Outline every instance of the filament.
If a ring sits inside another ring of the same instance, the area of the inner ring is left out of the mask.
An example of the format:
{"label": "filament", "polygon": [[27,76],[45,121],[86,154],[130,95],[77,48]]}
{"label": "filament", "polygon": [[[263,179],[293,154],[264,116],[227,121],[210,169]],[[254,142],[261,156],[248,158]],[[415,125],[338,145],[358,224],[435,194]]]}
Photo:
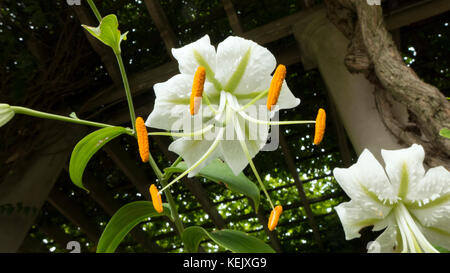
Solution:
{"label": "filament", "polygon": [[161,193],[166,189],[189,173],[190,172],[196,168],[214,151],[217,147],[220,142],[221,139],[225,130],[225,128],[221,128],[219,131],[217,136],[212,144],[204,155],[196,162],[189,168],[164,187],[164,188],[159,191],[159,193]]}
{"label": "filament", "polygon": [[202,135],[203,134],[209,131],[214,127],[213,124],[211,124],[200,130],[188,133],[180,132],[152,132],[147,134],[150,135],[154,135],[159,136],[157,135],[164,136],[185,137]]}
{"label": "filament", "polygon": [[248,161],[255,176],[267,198],[272,208],[274,210],[274,206],[270,197],[263,183],[255,166],[250,155],[243,136],[242,131],[238,122],[234,116],[234,123],[238,139],[239,139],[240,143],[245,155],[246,155]]}

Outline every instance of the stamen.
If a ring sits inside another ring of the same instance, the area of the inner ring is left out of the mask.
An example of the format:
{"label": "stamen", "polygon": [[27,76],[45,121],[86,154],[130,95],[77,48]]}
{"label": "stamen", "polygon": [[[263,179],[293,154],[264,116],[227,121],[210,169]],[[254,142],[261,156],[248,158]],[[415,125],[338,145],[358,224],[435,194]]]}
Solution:
{"label": "stamen", "polygon": [[239,112],[238,112],[243,118],[249,121],[257,124],[272,125],[284,125],[303,124],[309,124],[316,123],[316,121],[309,120],[299,121],[268,121],[260,120],[253,118],[245,113],[241,111]]}
{"label": "stamen", "polygon": [[168,136],[181,137],[185,137],[202,135],[210,130],[215,126],[211,124],[200,130],[188,133],[180,132],[151,132],[147,134],[149,135]]}
{"label": "stamen", "polygon": [[235,126],[236,133],[241,145],[243,151],[246,156],[250,166],[255,176],[271,206],[273,210],[274,206],[272,201],[263,183],[255,166],[253,162],[250,154],[247,147],[243,133],[235,115],[233,121],[233,122]]}
{"label": "stamen", "polygon": [[286,75],[286,66],[279,64],[274,74],[270,85],[268,97],[267,102],[267,108],[269,111],[273,109],[271,108],[277,103],[280,93],[282,85]]}
{"label": "stamen", "polygon": [[270,89],[265,89],[267,90],[262,91],[255,97],[249,102],[245,105],[242,107],[241,108],[239,111],[243,111],[244,110],[255,103],[256,102],[263,97],[268,94],[269,90]]}
{"label": "stamen", "polygon": [[138,117],[136,120],[136,131],[137,137],[140,156],[143,162],[145,163],[149,161],[149,148],[148,135],[144,120],[143,121],[142,117]]}
{"label": "stamen", "polygon": [[173,184],[178,181],[190,172],[199,166],[212,152],[216,149],[222,138],[225,130],[225,128],[221,128],[218,133],[217,137],[216,138],[212,144],[203,156],[189,168],[173,180],[162,189],[159,192],[161,193],[168,188]]}
{"label": "stamen", "polygon": [[160,193],[154,184],[152,184],[149,189],[149,190],[152,200],[153,205],[156,211],[159,213],[163,212],[163,209],[161,197]]}
{"label": "stamen", "polygon": [[280,216],[283,210],[281,205],[279,205],[275,207],[271,212],[268,223],[268,229],[271,231],[273,231],[276,227]]}
{"label": "stamen", "polygon": [[199,66],[196,71],[193,82],[191,95],[190,100],[190,111],[191,115],[193,115],[197,114],[202,102],[202,98],[204,86],[206,75],[206,71],[204,67],[200,66]]}
{"label": "stamen", "polygon": [[239,109],[235,106],[239,104],[236,98],[230,94],[228,94],[228,99],[230,102],[228,105],[236,112],[240,115],[245,119],[249,121],[257,124],[270,125],[283,125],[304,124],[310,124],[315,123],[317,122],[312,120],[296,121],[270,121],[260,120],[252,117],[246,114],[242,109],[243,108]]}
{"label": "stamen", "polygon": [[414,244],[415,248],[419,250],[422,248],[425,252],[432,253],[439,253],[425,237],[422,233],[417,225],[412,218],[409,212],[406,208],[402,203],[398,203],[398,210],[400,210],[402,216],[404,217],[405,221],[413,235]]}
{"label": "stamen", "polygon": [[317,115],[315,129],[314,143],[315,145],[319,145],[321,142],[323,138],[325,132],[326,120],[326,113],[324,109],[320,108]]}

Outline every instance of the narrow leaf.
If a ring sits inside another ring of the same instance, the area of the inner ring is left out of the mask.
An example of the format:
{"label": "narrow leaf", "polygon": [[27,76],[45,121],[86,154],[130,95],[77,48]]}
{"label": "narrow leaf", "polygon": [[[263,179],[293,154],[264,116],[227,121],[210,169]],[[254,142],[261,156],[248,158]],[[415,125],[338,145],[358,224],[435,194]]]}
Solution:
{"label": "narrow leaf", "polygon": [[70,159],[69,170],[70,177],[73,183],[77,186],[86,190],[82,183],[82,177],[86,166],[92,156],[101,148],[107,143],[111,140],[122,134],[127,133],[127,129],[120,127],[107,127],[96,131],[88,135],[78,142],[73,151]]}
{"label": "narrow leaf", "polygon": [[[237,176],[236,177],[228,165],[217,159],[213,161],[205,167],[201,169],[198,175],[199,176],[206,178],[217,183],[224,183],[226,187],[235,192],[245,195],[253,200],[255,205],[255,210],[258,211],[260,200],[260,192],[257,186],[249,179],[242,173]],[[184,172],[188,168],[185,162],[181,162],[174,167],[168,168],[167,167],[166,171],[171,172]]]}
{"label": "narrow leaf", "polygon": [[275,253],[275,251],[268,245],[261,240],[255,237],[253,237],[243,232],[234,230],[222,230],[211,232],[207,231],[201,227],[193,226],[185,229],[182,235],[182,240],[187,251],[192,252],[197,252],[199,244],[205,237],[210,239],[219,245],[235,253]]}
{"label": "narrow leaf", "polygon": [[164,209],[162,213],[156,212],[151,202],[147,201],[136,201],[123,206],[114,214],[105,228],[99,240],[97,248],[97,253],[113,253],[127,234],[137,225],[142,222],[151,217],[167,216],[172,220],[170,208],[169,204],[163,204]]}

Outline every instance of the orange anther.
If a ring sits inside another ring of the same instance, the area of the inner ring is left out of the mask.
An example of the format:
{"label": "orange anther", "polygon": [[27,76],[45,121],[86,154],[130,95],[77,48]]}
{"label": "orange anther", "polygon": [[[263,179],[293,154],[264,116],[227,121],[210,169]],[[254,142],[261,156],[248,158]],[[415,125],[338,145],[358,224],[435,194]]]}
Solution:
{"label": "orange anther", "polygon": [[286,75],[286,68],[284,65],[280,64],[277,68],[274,74],[270,85],[267,102],[267,109],[270,111],[272,108],[277,102],[281,91],[282,85]]}
{"label": "orange anther", "polygon": [[163,212],[163,209],[161,196],[158,190],[154,184],[152,184],[149,189],[151,196],[153,205],[156,211],[159,213]]}

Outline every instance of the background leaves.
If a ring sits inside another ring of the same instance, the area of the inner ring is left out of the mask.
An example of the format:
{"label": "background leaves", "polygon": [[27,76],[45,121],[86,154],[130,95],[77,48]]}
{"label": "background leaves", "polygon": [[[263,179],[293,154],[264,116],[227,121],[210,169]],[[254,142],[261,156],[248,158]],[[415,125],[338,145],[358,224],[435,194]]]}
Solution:
{"label": "background leaves", "polygon": [[[230,168],[224,163],[221,160],[217,159],[208,164],[207,166],[201,169],[198,175],[214,182],[221,184],[223,183],[229,190],[242,194],[243,194],[252,199],[255,205],[255,210],[257,211],[259,206],[260,200],[260,191],[258,187],[249,179],[242,173],[237,176],[235,176]],[[186,170],[187,166],[184,162],[180,162],[177,166],[171,168],[167,168],[166,171],[173,172],[182,172]]]}
{"label": "background leaves", "polygon": [[113,216],[105,228],[98,243],[97,249],[97,253],[113,253],[126,235],[138,224],[151,217],[157,217],[166,216],[171,218],[171,212],[169,204],[163,204],[164,209],[162,213],[156,212],[151,202],[145,201],[137,201],[128,204],[120,208]]}
{"label": "background leaves", "polygon": [[261,240],[251,236],[241,231],[224,229],[224,230],[209,232],[203,228],[197,226],[193,226],[185,229],[182,235],[182,239],[188,252],[197,252],[199,244],[204,237],[211,239],[215,243],[235,253],[275,253],[275,251]]}
{"label": "background leaves", "polygon": [[69,171],[70,177],[73,183],[77,186],[86,190],[82,183],[82,177],[86,166],[92,156],[107,143],[120,135],[128,132],[127,128],[119,127],[108,127],[106,128],[100,129],[88,135],[78,142],[73,151],[70,160],[69,167]]}

